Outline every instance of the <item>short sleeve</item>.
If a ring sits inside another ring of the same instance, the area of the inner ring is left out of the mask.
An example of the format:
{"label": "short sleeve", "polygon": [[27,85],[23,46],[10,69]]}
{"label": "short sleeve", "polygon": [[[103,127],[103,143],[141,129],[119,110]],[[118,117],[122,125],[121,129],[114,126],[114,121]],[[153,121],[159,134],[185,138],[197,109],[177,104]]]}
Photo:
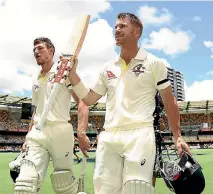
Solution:
{"label": "short sleeve", "polygon": [[157,90],[161,90],[166,88],[171,84],[168,78],[168,70],[166,65],[161,61],[158,61],[158,60],[154,62],[153,67],[153,71],[155,86]]}
{"label": "short sleeve", "polygon": [[98,75],[96,81],[95,79],[95,83],[91,88],[93,91],[100,95],[105,96],[105,95],[107,91],[106,83],[105,79],[106,79],[104,74],[105,70],[105,64],[103,68],[102,67]]}
{"label": "short sleeve", "polygon": [[38,97],[39,83],[37,79],[35,79],[33,80],[32,89],[32,105],[37,107],[38,101]]}

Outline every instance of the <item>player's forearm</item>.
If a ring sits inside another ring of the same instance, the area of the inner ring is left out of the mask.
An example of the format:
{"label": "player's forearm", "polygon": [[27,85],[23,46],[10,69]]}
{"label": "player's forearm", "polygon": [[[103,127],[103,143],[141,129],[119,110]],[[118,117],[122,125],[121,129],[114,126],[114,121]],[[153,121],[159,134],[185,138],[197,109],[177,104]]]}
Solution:
{"label": "player's forearm", "polygon": [[69,79],[72,86],[74,86],[78,84],[81,80],[79,76],[76,72],[70,72],[68,76]]}
{"label": "player's forearm", "polygon": [[77,128],[78,133],[85,132],[86,132],[86,130],[88,126],[88,124],[89,110],[88,106],[87,106],[81,101],[79,102],[78,111],[78,130]]}
{"label": "player's forearm", "polygon": [[179,108],[175,99],[174,97],[174,100],[170,101],[168,101],[164,104],[168,120],[169,126],[171,127],[173,134],[175,142],[176,142],[179,137],[181,137],[180,124],[180,117]]}

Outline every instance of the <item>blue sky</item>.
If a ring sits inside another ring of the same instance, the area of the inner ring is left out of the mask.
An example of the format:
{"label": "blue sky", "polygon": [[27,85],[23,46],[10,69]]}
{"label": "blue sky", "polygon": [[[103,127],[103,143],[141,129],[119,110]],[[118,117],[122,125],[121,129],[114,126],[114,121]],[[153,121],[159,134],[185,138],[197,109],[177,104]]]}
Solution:
{"label": "blue sky", "polygon": [[[143,45],[143,39],[148,37],[152,31],[157,31],[163,27],[167,27],[173,30],[180,29],[185,31],[189,31],[194,37],[190,45],[191,48],[186,52],[179,54],[176,56],[172,55],[168,55],[161,51],[158,51],[154,49],[150,49],[149,51],[158,56],[167,59],[172,68],[182,72],[186,81],[189,86],[196,80],[200,81],[207,78],[212,78],[212,76],[205,73],[213,71],[213,59],[209,58],[212,54],[210,49],[205,47],[203,42],[207,40],[213,40],[213,2],[205,2],[207,3],[199,2],[138,2],[120,2],[111,2],[112,9],[105,13],[101,14],[101,17],[105,18],[109,23],[113,27],[117,13],[122,12],[131,12],[137,14],[138,7],[142,6],[146,6],[158,8],[160,10],[166,8],[174,17],[174,21],[169,24],[166,23],[159,26],[153,25],[144,26],[142,41],[142,47]],[[198,21],[192,19],[196,16],[199,17]]]}
{"label": "blue sky", "polygon": [[74,20],[81,14],[86,13],[92,16],[86,39],[79,57],[79,72],[83,79],[88,83],[93,82],[94,74],[98,72],[98,68],[107,61],[115,58],[119,52],[119,48],[115,46],[113,29],[116,21],[116,17],[119,12],[132,12],[139,16],[144,25],[143,35],[140,41],[140,45],[144,46],[148,51],[163,59],[173,68],[184,74],[186,94],[186,100],[213,100],[213,90],[210,89],[213,85],[213,2],[187,2],[181,1],[177,2],[167,1],[148,2],[144,1],[108,1],[100,0],[95,2],[71,1],[54,0],[50,1],[46,0],[42,1],[24,0],[0,0],[0,24],[5,28],[1,28],[0,47],[0,65],[8,68],[1,68],[0,75],[0,93],[27,96],[31,96],[32,77],[39,69],[35,62],[32,53],[32,41],[39,36],[46,36],[52,39],[56,47],[56,61],[74,26]]}

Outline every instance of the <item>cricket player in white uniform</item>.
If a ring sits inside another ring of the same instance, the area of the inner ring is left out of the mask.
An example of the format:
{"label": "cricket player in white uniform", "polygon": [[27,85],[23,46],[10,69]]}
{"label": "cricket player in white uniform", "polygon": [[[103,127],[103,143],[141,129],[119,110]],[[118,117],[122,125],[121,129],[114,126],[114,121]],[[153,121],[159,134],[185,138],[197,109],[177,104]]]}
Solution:
{"label": "cricket player in white uniform", "polygon": [[155,137],[153,125],[153,113],[155,109],[155,96],[158,90],[163,100],[170,126],[173,132],[175,145],[181,155],[182,149],[189,151],[189,147],[181,138],[179,118],[179,110],[169,81],[167,78],[167,69],[165,64],[158,58],[138,46],[138,41],[142,33],[143,26],[141,21],[134,14],[128,13],[120,13],[117,18],[115,29],[115,37],[116,43],[121,49],[120,55],[118,59],[110,61],[105,65],[100,73],[99,79],[93,88],[89,89],[85,86],[79,77],[76,72],[77,59],[70,72],[69,78],[75,92],[78,96],[85,104],[90,105],[95,103],[103,96],[107,93],[105,122],[104,125],[105,131],[100,134],[96,154],[96,165],[94,173],[94,180],[95,194],[154,194],[155,190],[152,184],[152,179],[155,156]]}
{"label": "cricket player in white uniform", "polygon": [[[44,108],[45,102],[50,94],[52,85],[50,81],[53,77],[54,73],[56,73],[56,67],[53,62],[53,57],[55,50],[53,43],[47,38],[43,37],[34,40],[34,47],[33,51],[37,64],[41,66],[41,72],[34,81],[32,92],[32,103],[36,108],[32,118],[30,130],[27,135],[25,145],[27,145],[25,158],[21,161],[20,173],[16,181],[14,191],[15,194],[36,194],[39,190],[46,173],[51,156],[52,159],[54,171],[51,176],[51,180],[53,188],[56,194],[77,194],[77,180],[72,172],[73,158],[74,134],[72,125],[68,122],[70,119],[70,108],[72,95],[78,104],[78,130],[86,130],[88,123],[88,107],[80,100],[77,97],[73,92],[68,79],[66,84],[61,86],[53,104],[48,114],[42,130],[37,130],[32,123],[36,123],[40,117]],[[89,150],[90,142],[86,134],[78,136],[80,146],[85,151]]]}

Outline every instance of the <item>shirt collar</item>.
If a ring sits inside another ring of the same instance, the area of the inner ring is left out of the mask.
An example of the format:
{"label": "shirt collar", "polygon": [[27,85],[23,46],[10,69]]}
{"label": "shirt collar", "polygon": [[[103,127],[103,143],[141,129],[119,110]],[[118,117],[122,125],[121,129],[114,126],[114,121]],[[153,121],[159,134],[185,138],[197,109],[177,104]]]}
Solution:
{"label": "shirt collar", "polygon": [[[57,68],[57,63],[54,63],[51,68],[50,70],[46,75],[50,74],[48,73],[52,73],[56,72]],[[43,70],[39,71],[38,78],[44,77],[46,76],[42,76],[41,71]]]}
{"label": "shirt collar", "polygon": [[147,58],[148,53],[145,49],[141,47],[138,52],[135,58],[133,59],[141,60],[145,60],[146,56]]}
{"label": "shirt collar", "polygon": [[[138,60],[143,60],[141,61],[145,60],[146,56],[147,58],[148,52],[143,48],[141,46],[136,56],[134,57],[136,58],[132,58]],[[123,60],[120,56],[120,52],[118,56],[116,59],[116,63],[118,63],[122,60]]]}

